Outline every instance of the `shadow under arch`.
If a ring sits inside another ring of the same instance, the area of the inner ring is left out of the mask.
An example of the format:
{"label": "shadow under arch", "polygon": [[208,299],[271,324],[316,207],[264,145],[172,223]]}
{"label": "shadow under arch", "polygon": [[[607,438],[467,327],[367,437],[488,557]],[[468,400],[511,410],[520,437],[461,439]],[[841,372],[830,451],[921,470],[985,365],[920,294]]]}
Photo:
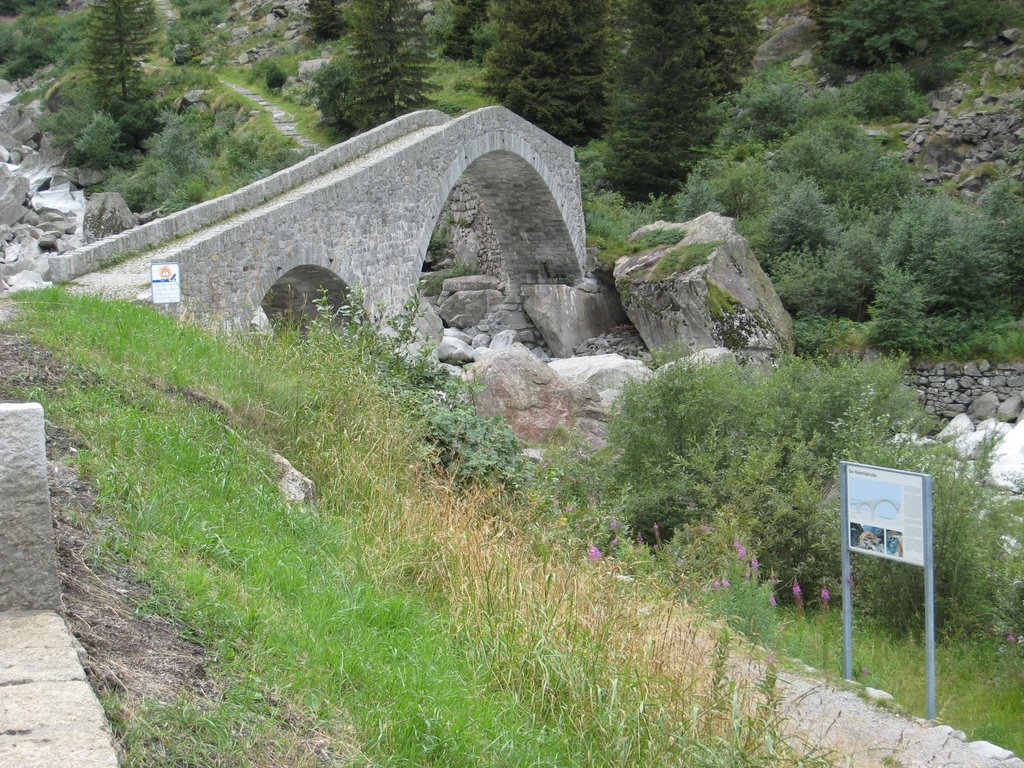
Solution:
{"label": "shadow under arch", "polygon": [[304,327],[319,314],[321,305],[330,310],[335,317],[344,318],[344,309],[349,300],[350,288],[338,275],[323,267],[312,265],[301,265],[286,272],[278,278],[262,297],[261,306],[268,319],[274,324],[289,323]]}
{"label": "shadow under arch", "polygon": [[421,268],[432,233],[441,223],[439,219],[445,203],[460,180],[469,181],[477,193],[491,223],[501,251],[504,270],[507,274],[510,293],[516,293],[520,284],[557,282],[579,278],[583,270],[564,215],[553,190],[545,180],[546,169],[536,153],[531,152],[532,160],[509,150],[488,151],[472,159],[468,154],[463,157],[464,162],[453,165],[429,208],[426,229],[421,234],[419,252]]}

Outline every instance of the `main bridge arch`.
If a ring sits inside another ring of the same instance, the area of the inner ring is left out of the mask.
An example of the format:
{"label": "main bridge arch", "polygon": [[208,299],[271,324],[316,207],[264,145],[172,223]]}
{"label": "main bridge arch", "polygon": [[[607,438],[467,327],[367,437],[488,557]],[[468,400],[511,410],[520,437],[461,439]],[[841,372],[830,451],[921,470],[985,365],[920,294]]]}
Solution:
{"label": "main bridge arch", "polygon": [[500,244],[513,290],[518,284],[562,281],[583,275],[586,265],[585,234],[578,167],[572,149],[502,107],[487,107],[453,120],[439,113],[427,114],[437,124],[419,128],[216,228],[197,243],[186,241],[178,252],[161,251],[161,261],[177,261],[181,265],[182,304],[172,311],[226,327],[245,327],[279,278],[301,271],[329,271],[347,286],[361,287],[368,302],[394,312],[414,293],[431,237],[447,198],[461,178],[469,179],[480,195]]}

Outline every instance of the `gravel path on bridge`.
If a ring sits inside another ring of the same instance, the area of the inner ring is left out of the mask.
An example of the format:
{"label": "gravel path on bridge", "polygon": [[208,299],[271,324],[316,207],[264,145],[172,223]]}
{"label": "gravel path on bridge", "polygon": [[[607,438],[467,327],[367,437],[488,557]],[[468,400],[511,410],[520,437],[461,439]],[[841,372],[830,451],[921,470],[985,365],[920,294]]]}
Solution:
{"label": "gravel path on bridge", "polygon": [[134,300],[147,299],[150,285],[150,263],[164,260],[169,255],[192,243],[212,238],[240,224],[264,216],[268,210],[299,199],[314,190],[331,186],[357,173],[403,148],[414,144],[445,126],[431,126],[405,135],[377,148],[318,178],[307,182],[261,205],[230,217],[223,221],[176,240],[169,245],[145,252],[141,255],[106,269],[78,276],[67,288],[74,294],[92,294],[108,299]]}

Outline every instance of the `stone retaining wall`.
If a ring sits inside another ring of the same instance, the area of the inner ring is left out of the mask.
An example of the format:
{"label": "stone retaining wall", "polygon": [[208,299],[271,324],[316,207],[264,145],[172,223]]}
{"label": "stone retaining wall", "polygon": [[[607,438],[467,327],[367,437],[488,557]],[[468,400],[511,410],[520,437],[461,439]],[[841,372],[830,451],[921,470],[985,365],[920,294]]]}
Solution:
{"label": "stone retaining wall", "polygon": [[966,411],[975,400],[988,393],[994,393],[1001,403],[1015,396],[1020,396],[1024,390],[1024,362],[998,363],[981,361],[962,364],[946,362],[914,364],[908,377],[910,384],[916,387],[919,398],[927,411],[944,418],[952,418]]}
{"label": "stone retaining wall", "polygon": [[437,110],[423,110],[401,117],[310,157],[303,161],[234,192],[200,204],[50,259],[51,276],[54,281],[67,281],[98,268],[110,260],[196,231],[241,211],[249,210],[353,160],[400,137],[421,129],[446,124],[451,118]]}

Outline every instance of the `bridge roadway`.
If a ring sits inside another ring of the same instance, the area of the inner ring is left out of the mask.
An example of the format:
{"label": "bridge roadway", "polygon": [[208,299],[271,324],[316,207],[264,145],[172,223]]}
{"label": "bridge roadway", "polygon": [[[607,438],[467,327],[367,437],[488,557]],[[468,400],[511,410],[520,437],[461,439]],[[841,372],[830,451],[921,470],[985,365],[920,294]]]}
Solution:
{"label": "bridge roadway", "polygon": [[[464,176],[472,182],[494,226],[510,276],[510,292],[527,283],[561,282],[581,276],[586,266],[585,234],[578,171],[572,149],[502,107],[488,107],[454,119],[435,111],[415,112],[329,149],[275,175],[232,193],[51,260],[55,280],[73,280],[79,289],[121,298],[134,298],[148,286],[150,263],[180,263],[183,302],[168,309],[174,315],[225,328],[246,326],[270,289],[290,273],[341,281],[347,287],[361,286],[369,302],[393,311],[414,291],[431,237],[452,187]],[[130,257],[108,271],[95,271],[109,261]]]}

